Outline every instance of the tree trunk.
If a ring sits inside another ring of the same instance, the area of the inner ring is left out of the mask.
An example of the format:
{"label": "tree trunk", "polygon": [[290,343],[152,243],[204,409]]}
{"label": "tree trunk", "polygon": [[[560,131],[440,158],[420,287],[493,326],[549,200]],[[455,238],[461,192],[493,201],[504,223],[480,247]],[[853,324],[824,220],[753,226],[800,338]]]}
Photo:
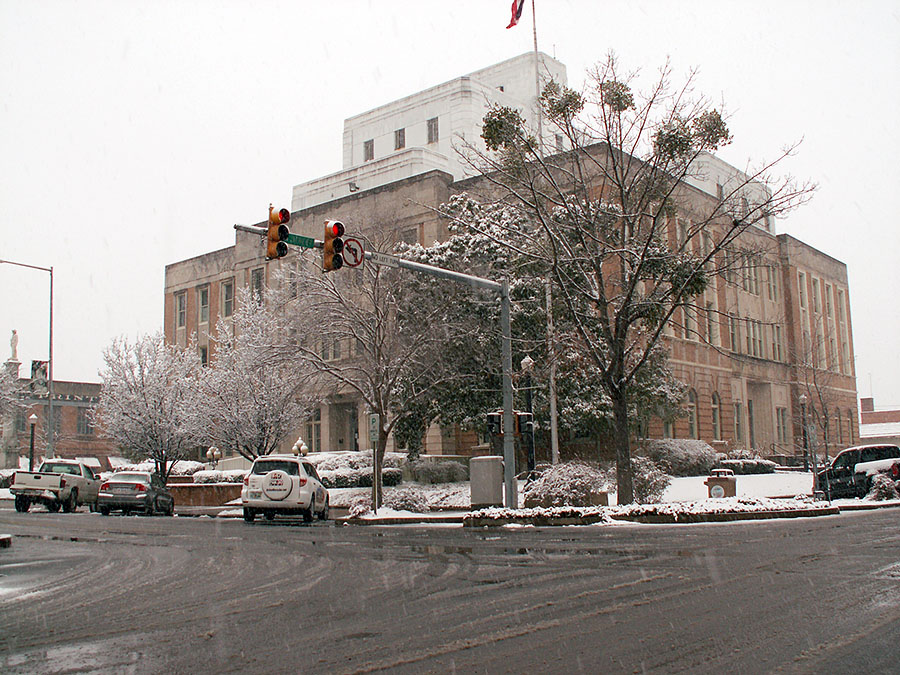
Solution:
{"label": "tree trunk", "polygon": [[378,444],[373,469],[373,509],[380,508],[383,504],[383,491],[382,470],[388,434],[382,427],[378,435]]}
{"label": "tree trunk", "polygon": [[614,440],[616,452],[617,482],[617,504],[628,504],[634,502],[633,481],[629,440],[629,430],[627,408],[627,400],[624,392],[616,391],[612,400],[614,415]]}

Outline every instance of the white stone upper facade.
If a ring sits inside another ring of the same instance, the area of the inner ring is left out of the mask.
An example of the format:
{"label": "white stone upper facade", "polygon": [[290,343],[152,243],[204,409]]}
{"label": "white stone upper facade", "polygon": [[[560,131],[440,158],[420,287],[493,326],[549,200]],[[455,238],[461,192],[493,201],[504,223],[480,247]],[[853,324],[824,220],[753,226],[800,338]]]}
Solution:
{"label": "white stone upper facade", "polygon": [[[535,54],[526,53],[347,119],[344,123],[343,144],[343,170],[293,187],[292,211],[301,210],[342,197],[358,190],[370,189],[435,169],[445,171],[458,180],[478,173],[460,157],[457,149],[469,143],[483,149],[481,134],[482,118],[493,104],[517,108],[531,128],[536,128],[536,109]],[[566,65],[545,54],[538,53],[537,63],[541,86],[551,79],[563,84],[567,84]]]}

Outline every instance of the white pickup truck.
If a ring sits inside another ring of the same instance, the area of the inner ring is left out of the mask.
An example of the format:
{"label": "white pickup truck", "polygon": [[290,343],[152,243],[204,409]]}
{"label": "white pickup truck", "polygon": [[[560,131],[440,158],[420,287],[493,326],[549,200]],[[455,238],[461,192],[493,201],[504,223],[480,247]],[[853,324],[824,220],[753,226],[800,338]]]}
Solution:
{"label": "white pickup truck", "polygon": [[100,481],[89,466],[76,460],[54,459],[43,462],[38,472],[24,471],[16,471],[10,490],[15,499],[15,509],[20,512],[27,512],[33,503],[43,503],[50,512],[58,512],[62,506],[65,512],[74,512],[80,504],[88,504],[92,512],[96,510]]}

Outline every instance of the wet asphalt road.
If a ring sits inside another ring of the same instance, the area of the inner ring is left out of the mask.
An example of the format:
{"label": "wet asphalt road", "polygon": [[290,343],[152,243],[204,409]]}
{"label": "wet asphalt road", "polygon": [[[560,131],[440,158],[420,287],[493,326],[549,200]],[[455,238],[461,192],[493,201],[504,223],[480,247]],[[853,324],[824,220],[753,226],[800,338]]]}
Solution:
{"label": "wet asphalt road", "polygon": [[807,519],[671,526],[641,525],[465,530],[458,526],[361,527],[198,518],[104,517],[84,511],[74,514],[0,511],[0,533],[14,534],[13,547],[0,550],[0,671],[7,673],[238,673],[354,673],[365,672],[436,673],[847,672],[896,673],[900,631],[900,509]]}

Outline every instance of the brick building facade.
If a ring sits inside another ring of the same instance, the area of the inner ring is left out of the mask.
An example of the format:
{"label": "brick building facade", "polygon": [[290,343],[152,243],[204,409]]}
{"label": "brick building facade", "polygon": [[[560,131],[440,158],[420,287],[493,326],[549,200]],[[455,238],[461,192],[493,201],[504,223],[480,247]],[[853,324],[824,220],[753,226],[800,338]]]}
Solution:
{"label": "brick building facade", "polygon": [[[775,234],[773,222],[766,218],[723,252],[723,258],[740,261],[727,276],[716,278],[692,310],[676,312],[665,334],[675,375],[688,385],[684,416],[671,420],[653,419],[647,432],[650,437],[700,438],[719,449],[750,448],[769,457],[802,454],[804,436],[807,444],[847,445],[858,439],[849,288],[846,265],[786,234]],[[345,134],[345,143],[359,143],[361,148],[344,150],[345,158],[362,157],[362,161],[334,175],[295,187],[290,225],[293,233],[320,239],[324,220],[340,219],[351,233],[377,228],[392,240],[429,244],[447,237],[446,225],[433,210],[458,192],[490,192],[489,183],[479,176],[454,175],[454,166],[444,158],[428,167],[428,158],[404,147],[393,160],[370,156],[363,134]],[[295,249],[285,258],[266,262],[259,236],[237,231],[234,246],[166,266],[164,331],[168,342],[186,347],[193,335],[203,359],[215,357],[209,338],[218,317],[228,317],[233,310],[237,288],[267,286],[278,269],[292,266],[303,252]],[[349,395],[324,403],[314,419],[298,422],[298,431],[313,450],[367,449],[364,411]],[[463,99],[450,83],[368,112],[383,131],[410,124],[415,114],[444,123]],[[743,174],[713,156],[704,156],[701,177],[683,187],[685,210],[670,221],[669,240],[674,244],[695,210],[709,209],[730,181]],[[424,442],[427,453],[470,454],[476,441],[473,435],[432,428]],[[529,67],[529,59],[512,60],[495,73],[485,68],[494,89],[504,90],[499,78]],[[803,416],[813,417],[823,405],[829,411],[818,434],[803,434]],[[450,125],[466,138],[478,137],[478,121],[467,111],[471,129],[462,128],[458,119]],[[440,114],[435,102],[445,95],[448,109]],[[564,80],[565,68],[553,61],[553,71]],[[475,74],[460,81],[459,89],[468,89]],[[389,117],[393,109],[402,110],[402,116]],[[401,155],[409,160],[401,171]]]}

